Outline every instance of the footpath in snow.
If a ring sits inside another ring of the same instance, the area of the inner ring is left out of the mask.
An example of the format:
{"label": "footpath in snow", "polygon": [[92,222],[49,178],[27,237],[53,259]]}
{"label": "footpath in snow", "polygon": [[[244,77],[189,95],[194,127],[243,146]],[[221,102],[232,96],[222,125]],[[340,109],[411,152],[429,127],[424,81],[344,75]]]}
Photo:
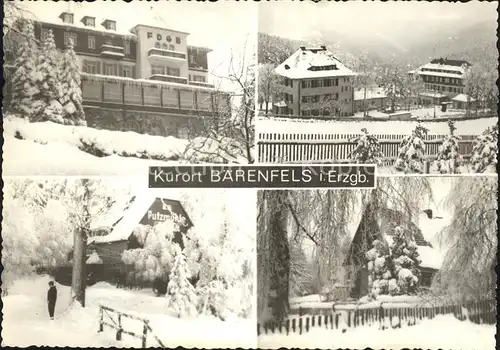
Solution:
{"label": "footpath in snow", "polygon": [[[36,278],[17,281],[9,290],[9,295],[3,298],[2,346],[16,346],[20,347],[33,346],[112,347],[141,347],[141,340],[124,334],[121,342],[114,339],[117,332],[104,325],[104,332],[98,334],[99,324],[99,305],[102,304],[130,314],[148,319],[155,335],[163,342],[166,347],[174,348],[178,346],[205,348],[250,348],[256,345],[255,323],[249,320],[235,318],[224,322],[214,317],[204,316],[187,319],[180,319],[170,314],[166,306],[166,298],[155,297],[150,290],[129,290],[119,289],[106,283],[99,283],[87,289],[85,308],[70,306],[70,288],[57,284],[58,298],[54,320],[49,320],[46,299],[49,277],[36,277]],[[142,325],[139,321],[123,320],[124,329],[137,333],[142,333]],[[152,337],[148,336],[147,347],[159,346]]]}

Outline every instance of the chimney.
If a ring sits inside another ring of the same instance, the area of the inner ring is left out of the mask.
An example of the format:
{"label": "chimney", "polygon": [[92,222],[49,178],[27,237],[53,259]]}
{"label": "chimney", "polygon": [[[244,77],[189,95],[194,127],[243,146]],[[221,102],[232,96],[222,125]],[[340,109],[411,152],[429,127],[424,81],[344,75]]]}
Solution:
{"label": "chimney", "polygon": [[326,46],[324,45],[319,46],[321,47],[321,49],[326,51]]}
{"label": "chimney", "polygon": [[306,49],[306,47],[304,46],[300,46],[300,49],[303,51],[307,50]]}

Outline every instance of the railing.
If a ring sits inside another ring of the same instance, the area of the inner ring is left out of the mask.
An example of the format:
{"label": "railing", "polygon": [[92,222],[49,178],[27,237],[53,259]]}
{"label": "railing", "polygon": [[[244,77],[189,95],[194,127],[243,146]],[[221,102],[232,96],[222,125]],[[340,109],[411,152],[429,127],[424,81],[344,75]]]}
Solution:
{"label": "railing", "polygon": [[[100,305],[99,310],[99,328],[98,332],[103,332],[105,325],[115,330],[116,330],[116,340],[121,341],[122,339],[122,334],[126,334],[136,338],[142,339],[141,340],[142,349],[147,347],[147,340],[148,332],[156,341],[160,347],[165,347],[161,341],[153,332],[148,320],[137,316],[127,314],[123,312],[104,306]],[[138,321],[142,323],[142,333],[137,333],[124,329],[122,322],[122,318],[127,318]],[[116,321],[112,316],[116,315]],[[105,316],[107,317],[105,320]]]}
{"label": "railing", "polygon": [[185,78],[174,76],[163,74],[152,74],[150,78],[152,80],[167,82],[183,84],[187,84],[188,81],[187,78]]}
{"label": "railing", "polygon": [[451,314],[461,321],[468,320],[477,324],[496,324],[496,300],[485,299],[458,304],[432,305],[422,306],[416,305],[410,306],[402,302],[402,306],[384,307],[382,303],[379,307],[337,310],[334,305],[328,314],[313,315],[287,319],[282,322],[268,322],[263,325],[257,324],[257,335],[270,333],[274,334],[307,333],[311,328],[318,327],[347,331],[347,329],[368,326],[378,323],[381,330],[392,328],[400,328],[404,326],[412,326],[424,319],[432,319],[439,315]]}
{"label": "railing", "polygon": [[189,81],[189,85],[200,86],[205,87],[214,88],[216,87],[212,84],[204,82]]}
{"label": "railing", "polygon": [[186,54],[179,52],[178,52],[167,50],[157,48],[153,48],[148,51],[148,55],[149,57],[153,55],[157,56],[161,56],[171,58],[182,59],[186,60]]}
{"label": "railing", "polygon": [[115,46],[108,44],[104,44],[102,45],[101,46],[101,55],[125,56],[124,55],[124,49],[123,47]]}
{"label": "railing", "polygon": [[[259,133],[258,140],[258,152],[259,162],[264,163],[348,163],[350,154],[354,151],[356,144],[352,139],[361,135],[351,134],[305,134]],[[384,156],[383,162],[387,165],[392,164],[397,158],[399,151],[400,143],[406,135],[373,135],[379,139],[381,150]],[[437,156],[439,146],[442,144],[444,135],[428,135],[423,139],[426,146],[424,154],[429,161]],[[464,135],[459,142],[459,152],[465,159],[469,158],[472,151],[474,140],[477,136]]]}

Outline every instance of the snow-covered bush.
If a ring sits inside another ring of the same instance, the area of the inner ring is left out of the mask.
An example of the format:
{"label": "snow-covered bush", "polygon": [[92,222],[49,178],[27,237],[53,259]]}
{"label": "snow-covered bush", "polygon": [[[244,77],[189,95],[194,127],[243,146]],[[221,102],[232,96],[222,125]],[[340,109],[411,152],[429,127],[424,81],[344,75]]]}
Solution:
{"label": "snow-covered bush", "polygon": [[122,260],[130,267],[128,279],[134,282],[152,282],[158,279],[167,281],[174,262],[175,244],[173,241],[174,233],[173,225],[170,221],[166,221],[153,227],[145,225],[140,225],[134,229],[133,236],[138,244],[141,248],[125,250],[122,254]]}
{"label": "snow-covered bush", "polygon": [[459,153],[459,143],[460,137],[456,136],[455,133],[456,128],[453,121],[449,120],[448,124],[450,132],[444,139],[442,144],[439,147],[437,157],[437,167],[438,171],[442,174],[456,174],[460,173],[459,168],[462,163],[462,157]]}
{"label": "snow-covered bush", "polygon": [[372,247],[365,255],[367,261],[368,277],[368,281],[370,290],[369,294],[371,298],[376,299],[378,295],[385,294],[389,294],[389,288],[391,281],[393,278],[389,263],[390,256],[388,247],[385,243],[379,240],[375,240]]}
{"label": "snow-covered bush", "polygon": [[167,294],[168,306],[176,312],[179,318],[189,316],[195,316],[197,312],[196,308],[198,303],[198,299],[193,286],[189,280],[192,276],[187,263],[186,258],[181,249],[177,244],[173,244],[174,250],[174,261],[172,269],[169,276],[169,281],[167,289]]}
{"label": "snow-covered bush", "polygon": [[412,232],[404,227],[398,226],[395,230],[392,243],[390,247],[392,260],[394,268],[394,274],[397,280],[397,286],[391,295],[405,294],[403,295],[415,294],[417,291],[420,275],[419,267],[421,262],[415,241]]}
{"label": "snow-covered bush", "polygon": [[482,173],[488,170],[488,168],[492,168],[494,173],[497,162],[498,150],[498,124],[497,124],[491,128],[486,129],[474,142],[471,158],[471,162],[474,170],[477,173]]}
{"label": "snow-covered bush", "polygon": [[380,143],[376,137],[368,133],[367,128],[362,129],[363,134],[359,136],[351,141],[356,143],[355,149],[353,151],[349,156],[349,158],[353,163],[364,164],[379,164],[380,160],[383,156],[381,149]]}
{"label": "snow-covered bush", "polygon": [[428,134],[428,130],[420,124],[418,124],[410,136],[405,137],[400,144],[398,154],[398,158],[395,163],[395,169],[407,173],[424,173],[424,156],[425,148],[424,137]]}
{"label": "snow-covered bush", "polygon": [[221,137],[218,139],[207,137],[201,137],[201,136],[193,139],[189,142],[183,155],[183,157],[187,162],[192,163],[233,163],[244,164],[249,162],[244,155],[245,154],[243,146],[234,139],[226,137]]}

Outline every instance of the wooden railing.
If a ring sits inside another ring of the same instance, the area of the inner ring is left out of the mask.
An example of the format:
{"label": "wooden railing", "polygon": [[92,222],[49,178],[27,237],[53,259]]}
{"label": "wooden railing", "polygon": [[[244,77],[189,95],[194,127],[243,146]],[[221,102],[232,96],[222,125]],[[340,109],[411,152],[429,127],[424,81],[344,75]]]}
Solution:
{"label": "wooden railing", "polygon": [[[352,141],[353,138],[360,135],[350,134],[337,135],[333,134],[298,134],[270,133],[260,133],[257,141],[259,162],[264,163],[348,163],[350,155],[356,147],[356,143]],[[407,135],[374,135],[379,141],[384,158],[383,160],[384,165],[392,165],[397,158],[401,141]],[[428,135],[424,140],[426,147],[424,155],[431,161],[437,156],[438,150],[443,141],[443,135]],[[474,140],[477,136],[464,135],[459,142],[459,152],[465,159],[469,158],[472,151]]]}
{"label": "wooden railing", "polygon": [[[127,314],[109,307],[100,305],[99,310],[99,332],[103,332],[105,325],[115,330],[116,330],[116,340],[121,341],[123,333],[142,340],[142,348],[147,348],[147,338],[148,334],[155,339],[160,347],[165,347],[161,341],[153,332],[148,320],[134,315]],[[138,333],[124,329],[122,322],[122,318],[127,318],[138,321],[142,323],[142,333]],[[116,315],[116,321],[114,317],[112,317]]]}
{"label": "wooden railing", "polygon": [[401,307],[384,307],[383,303],[380,307],[337,310],[334,305],[328,314],[312,315],[286,319],[282,322],[268,322],[264,325],[257,324],[257,334],[286,334],[295,333],[302,334],[308,332],[311,328],[316,327],[346,331],[350,328],[354,328],[373,325],[378,323],[381,330],[392,328],[400,328],[404,326],[412,326],[424,319],[432,319],[439,315],[445,315],[450,314],[462,321],[467,320],[477,324],[496,324],[496,300],[487,299],[467,302],[462,304],[457,303],[453,304],[420,306],[419,305],[409,306],[404,302]]}

